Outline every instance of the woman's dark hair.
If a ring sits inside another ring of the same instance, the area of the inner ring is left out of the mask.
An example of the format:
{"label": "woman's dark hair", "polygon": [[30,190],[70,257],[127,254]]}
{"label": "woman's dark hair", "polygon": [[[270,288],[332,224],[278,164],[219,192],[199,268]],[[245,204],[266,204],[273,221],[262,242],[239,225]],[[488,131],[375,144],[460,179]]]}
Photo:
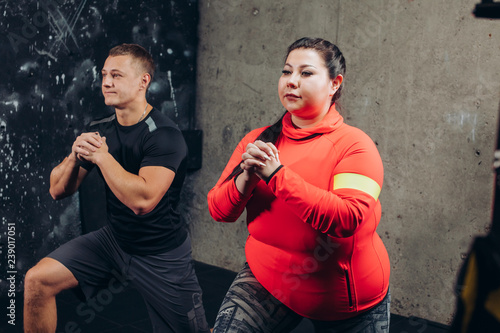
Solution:
{"label": "woman's dark hair", "polygon": [[[318,52],[322,57],[329,72],[330,79],[335,79],[339,74],[344,76],[346,69],[345,60],[343,54],[335,44],[321,38],[316,38],[304,37],[291,44],[288,48],[284,58],[285,62],[292,50],[301,49],[312,49]],[[275,123],[262,132],[256,139],[266,142],[270,142],[274,144],[277,142],[282,130],[282,120],[286,112],[284,113],[276,123]],[[226,181],[230,180],[243,171],[240,166],[241,163],[235,167],[231,173],[225,180]],[[332,97],[331,105],[337,102],[341,95],[342,92],[343,82]]]}

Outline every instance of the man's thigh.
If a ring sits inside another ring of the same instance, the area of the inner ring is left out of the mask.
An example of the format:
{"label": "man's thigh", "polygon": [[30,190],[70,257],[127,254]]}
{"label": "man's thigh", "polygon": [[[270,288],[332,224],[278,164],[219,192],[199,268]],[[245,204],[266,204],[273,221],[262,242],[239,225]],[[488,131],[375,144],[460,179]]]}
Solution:
{"label": "man's thigh", "polygon": [[202,301],[202,292],[195,274],[191,256],[191,246],[188,238],[180,247],[163,254],[143,256],[132,256],[129,269],[129,275],[132,283],[142,295],[147,306],[155,332],[209,332]]}
{"label": "man's thigh", "polygon": [[123,284],[125,280],[122,273],[124,265],[122,261],[123,255],[118,253],[119,249],[115,243],[114,239],[109,235],[109,230],[101,229],[78,237],[66,243],[48,255],[47,257],[55,260],[59,262],[71,272],[78,282],[78,284],[86,299],[89,299],[97,294],[98,291],[110,287],[110,280],[114,283],[111,287],[116,287],[116,280]]}

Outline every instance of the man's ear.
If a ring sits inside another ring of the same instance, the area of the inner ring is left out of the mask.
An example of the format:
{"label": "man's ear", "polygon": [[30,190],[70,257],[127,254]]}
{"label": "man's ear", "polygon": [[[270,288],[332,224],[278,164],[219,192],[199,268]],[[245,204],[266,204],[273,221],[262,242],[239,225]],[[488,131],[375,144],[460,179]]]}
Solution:
{"label": "man's ear", "polygon": [[141,77],[141,81],[140,85],[141,89],[147,89],[151,81],[151,75],[148,73],[143,73]]}

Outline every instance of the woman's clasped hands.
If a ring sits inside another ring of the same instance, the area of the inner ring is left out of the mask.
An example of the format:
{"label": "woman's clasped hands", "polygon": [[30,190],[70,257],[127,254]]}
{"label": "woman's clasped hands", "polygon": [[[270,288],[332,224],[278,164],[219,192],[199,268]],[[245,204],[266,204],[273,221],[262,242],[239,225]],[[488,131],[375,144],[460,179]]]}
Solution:
{"label": "woman's clasped hands", "polygon": [[253,143],[249,143],[246,147],[246,151],[242,155],[242,161],[240,165],[243,170],[247,172],[254,173],[262,180],[266,180],[281,164],[279,157],[279,151],[274,144],[258,140]]}

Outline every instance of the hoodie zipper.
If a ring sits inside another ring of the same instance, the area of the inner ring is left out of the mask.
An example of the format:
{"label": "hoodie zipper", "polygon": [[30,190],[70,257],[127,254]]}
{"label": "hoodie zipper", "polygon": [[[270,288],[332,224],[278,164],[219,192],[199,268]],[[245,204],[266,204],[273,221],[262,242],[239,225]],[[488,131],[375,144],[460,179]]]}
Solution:
{"label": "hoodie zipper", "polygon": [[344,270],[346,282],[347,288],[348,297],[349,301],[349,307],[353,307],[353,301],[351,293],[351,289],[350,282],[349,274],[348,270]]}

